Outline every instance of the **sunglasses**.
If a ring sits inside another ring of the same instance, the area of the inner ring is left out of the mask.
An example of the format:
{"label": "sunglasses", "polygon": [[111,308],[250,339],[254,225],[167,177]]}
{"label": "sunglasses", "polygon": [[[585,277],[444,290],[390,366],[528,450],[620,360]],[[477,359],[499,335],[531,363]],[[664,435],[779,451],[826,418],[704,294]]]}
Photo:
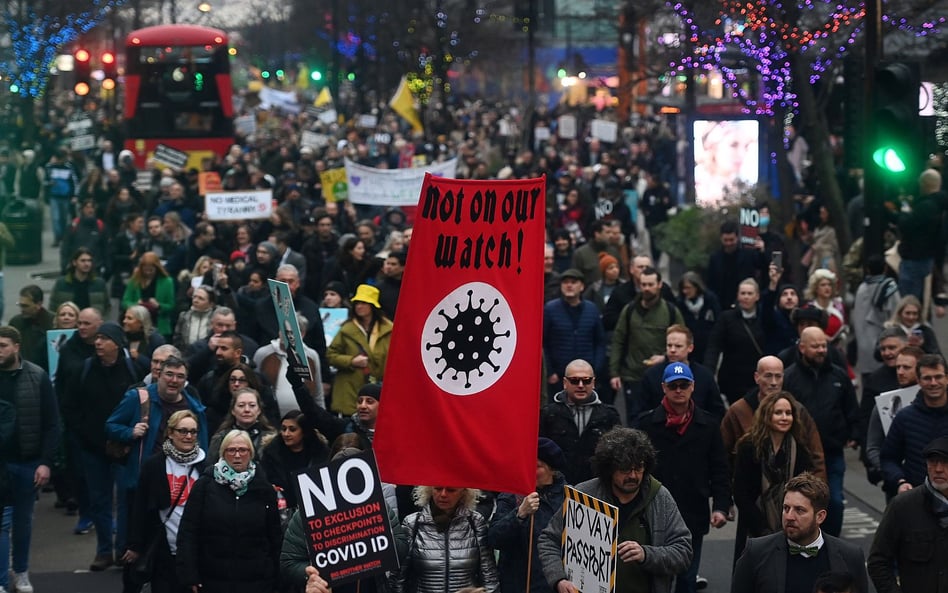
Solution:
{"label": "sunglasses", "polygon": [[693,383],[686,381],[677,381],[670,383],[666,384],[666,386],[669,390],[676,391],[684,391],[688,389]]}
{"label": "sunglasses", "polygon": [[584,385],[589,385],[593,383],[594,379],[593,377],[564,377],[570,384],[575,385],[583,384]]}

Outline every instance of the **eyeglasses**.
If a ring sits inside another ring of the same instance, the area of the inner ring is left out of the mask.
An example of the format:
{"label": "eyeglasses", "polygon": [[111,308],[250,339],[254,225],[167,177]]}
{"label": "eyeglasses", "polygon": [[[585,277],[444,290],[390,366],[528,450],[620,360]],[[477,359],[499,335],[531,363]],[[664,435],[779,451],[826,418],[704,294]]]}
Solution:
{"label": "eyeglasses", "polygon": [[244,447],[229,447],[224,449],[224,453],[230,455],[239,455],[244,456],[249,455],[251,449]]}
{"label": "eyeglasses", "polygon": [[667,383],[666,386],[670,391],[684,391],[691,387],[693,383],[686,381],[676,381],[671,383]]}
{"label": "eyeglasses", "polygon": [[178,381],[184,381],[187,379],[187,375],[183,373],[164,372],[162,374],[166,379]]}
{"label": "eyeglasses", "polygon": [[200,432],[196,429],[173,428],[174,432],[182,436],[196,436]]}
{"label": "eyeglasses", "polygon": [[229,378],[229,382],[232,383],[239,384],[248,382],[248,379],[246,377],[232,376]]}
{"label": "eyeglasses", "polygon": [[26,308],[30,307],[34,305],[33,303],[29,303],[17,302],[17,306],[20,308]]}
{"label": "eyeglasses", "polygon": [[564,377],[570,384],[575,385],[583,384],[584,385],[590,385],[594,381],[594,377]]}

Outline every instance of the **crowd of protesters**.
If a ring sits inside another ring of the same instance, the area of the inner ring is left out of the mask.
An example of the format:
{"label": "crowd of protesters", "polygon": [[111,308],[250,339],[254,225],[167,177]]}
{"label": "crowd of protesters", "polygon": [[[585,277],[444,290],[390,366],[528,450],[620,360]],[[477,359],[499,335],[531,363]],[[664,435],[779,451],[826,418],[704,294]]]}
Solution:
{"label": "crowd of protesters", "polygon": [[[132,567],[158,542],[150,586],[159,591],[325,591],[326,583],[307,560],[301,522],[276,511],[296,504],[291,475],[372,445],[391,336],[410,248],[414,208],[369,206],[327,199],[319,174],[351,161],[383,169],[458,157],[458,176],[473,179],[547,177],[543,368],[536,492],[523,496],[480,492],[455,483],[394,490],[390,505],[403,567],[390,578],[365,580],[352,590],[457,591],[469,586],[504,592],[572,590],[559,562],[564,483],[619,506],[618,591],[695,591],[708,585],[698,574],[703,536],[738,516],[733,591],[765,590],[771,576],[756,573],[767,554],[781,554],[789,592],[808,592],[835,579],[862,593],[867,579],[861,552],[841,539],[846,448],[861,448],[869,479],[884,488],[894,513],[937,516],[923,531],[942,542],[920,561],[887,514],[870,556],[870,573],[880,591],[898,575],[906,582],[932,583],[947,558],[943,543],[948,490],[948,369],[927,318],[945,313],[939,276],[944,257],[946,200],[936,159],[919,179],[918,199],[907,198],[890,213],[901,240],[884,258],[857,254],[854,272],[844,259],[827,206],[818,197],[800,201],[790,236],[772,219],[773,203],[759,203],[759,240],[743,247],[736,220],[719,225],[720,244],[703,267],[667,278],[661,244],[650,233],[678,207],[679,166],[673,132],[664,121],[643,121],[622,130],[614,144],[591,138],[523,141],[512,124],[556,127],[549,113],[519,123],[517,111],[476,103],[443,110],[425,138],[409,134],[393,114],[382,114],[378,130],[322,124],[309,114],[259,113],[256,130],[203,169],[219,173],[224,190],[272,190],[275,208],[267,220],[213,222],[205,216],[198,171],[156,167],[148,188],[141,188],[131,154],[104,137],[93,154],[73,153],[51,137],[45,149],[0,154],[2,197],[41,197],[49,209],[62,270],[50,295],[35,285],[19,287],[18,313],[0,328],[0,438],[10,444],[0,553],[13,563],[12,581],[0,570],[0,589],[30,593],[28,554],[35,489],[50,484],[63,511],[77,516],[76,534],[97,532],[91,571],[122,565],[126,592],[142,586]],[[271,277],[290,286],[313,381],[303,381],[292,370],[266,284]],[[871,395],[919,385],[884,430]],[[46,330],[76,329],[61,346],[53,369],[46,353]],[[321,309],[347,309],[347,320],[328,338]],[[303,129],[331,135],[324,147],[300,146]],[[762,549],[773,533],[784,543]]]}

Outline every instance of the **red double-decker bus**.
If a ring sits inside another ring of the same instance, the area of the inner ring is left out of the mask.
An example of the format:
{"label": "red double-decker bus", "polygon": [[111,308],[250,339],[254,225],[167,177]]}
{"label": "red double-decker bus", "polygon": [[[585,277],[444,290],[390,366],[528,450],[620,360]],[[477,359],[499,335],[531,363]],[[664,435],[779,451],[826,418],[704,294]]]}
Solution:
{"label": "red double-decker bus", "polygon": [[137,166],[142,168],[159,145],[188,154],[187,167],[199,167],[202,159],[225,153],[234,140],[233,119],[234,115],[228,40],[226,33],[217,29],[192,25],[175,24],[150,27],[131,32],[126,39],[126,49],[124,117],[126,126],[125,148],[133,152]]}

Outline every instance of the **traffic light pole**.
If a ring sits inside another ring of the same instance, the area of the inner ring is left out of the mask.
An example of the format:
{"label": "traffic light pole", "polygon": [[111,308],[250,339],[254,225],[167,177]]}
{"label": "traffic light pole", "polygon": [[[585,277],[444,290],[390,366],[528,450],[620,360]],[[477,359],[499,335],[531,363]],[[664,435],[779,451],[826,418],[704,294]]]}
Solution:
{"label": "traffic light pole", "polygon": [[883,235],[885,227],[885,186],[882,170],[873,163],[872,151],[879,133],[871,118],[876,108],[874,104],[874,70],[883,54],[881,31],[882,0],[867,0],[865,4],[866,8],[866,20],[865,29],[866,35],[864,89],[865,95],[864,128],[867,132],[867,141],[862,148],[864,212],[866,228],[864,232],[862,262],[864,263],[870,255],[883,255]]}

